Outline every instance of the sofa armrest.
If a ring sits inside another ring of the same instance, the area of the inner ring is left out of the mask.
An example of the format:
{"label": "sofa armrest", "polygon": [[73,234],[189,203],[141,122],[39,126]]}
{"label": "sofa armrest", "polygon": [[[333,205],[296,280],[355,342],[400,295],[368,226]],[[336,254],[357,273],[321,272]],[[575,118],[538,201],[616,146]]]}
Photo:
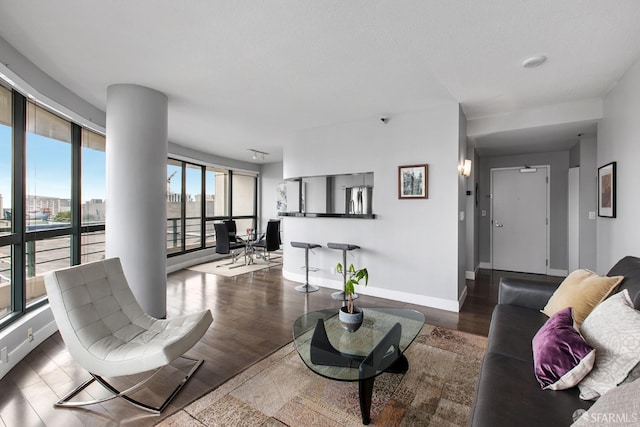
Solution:
{"label": "sofa armrest", "polygon": [[539,310],[543,309],[546,304],[553,293],[558,286],[557,284],[542,282],[532,280],[508,278],[500,278],[499,287],[498,304],[507,304],[532,309]]}

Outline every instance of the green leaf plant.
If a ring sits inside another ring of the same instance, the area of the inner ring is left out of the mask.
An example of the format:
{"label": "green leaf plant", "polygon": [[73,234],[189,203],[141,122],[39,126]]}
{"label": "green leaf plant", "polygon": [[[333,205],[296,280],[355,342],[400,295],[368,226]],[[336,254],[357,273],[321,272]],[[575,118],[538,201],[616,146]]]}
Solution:
{"label": "green leaf plant", "polygon": [[338,263],[336,267],[336,271],[341,274],[342,274],[345,279],[345,284],[344,291],[347,298],[347,309],[350,314],[353,314],[354,309],[354,305],[352,296],[355,292],[355,286],[360,284],[360,283],[364,278],[364,286],[368,286],[368,280],[369,276],[366,268],[356,270],[352,263],[345,272],[342,264]]}

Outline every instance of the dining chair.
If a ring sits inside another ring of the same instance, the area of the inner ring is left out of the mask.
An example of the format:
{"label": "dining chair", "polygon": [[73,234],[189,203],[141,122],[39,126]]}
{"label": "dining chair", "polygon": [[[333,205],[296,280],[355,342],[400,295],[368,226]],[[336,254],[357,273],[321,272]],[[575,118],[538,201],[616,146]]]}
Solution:
{"label": "dining chair", "polygon": [[228,227],[225,222],[216,222],[214,225],[216,237],[216,246],[215,252],[219,254],[231,254],[231,262],[226,264],[218,265],[219,266],[230,265],[235,263],[239,253],[237,250],[242,249],[244,254],[246,254],[244,243],[236,241],[231,241],[231,235]]}
{"label": "dining chair", "polygon": [[[256,256],[262,258],[269,263],[270,259],[270,253],[279,249],[280,249],[280,220],[268,220],[266,233],[255,242],[254,241],[251,245],[253,249],[259,249],[256,252]],[[260,255],[259,251],[263,252]]]}

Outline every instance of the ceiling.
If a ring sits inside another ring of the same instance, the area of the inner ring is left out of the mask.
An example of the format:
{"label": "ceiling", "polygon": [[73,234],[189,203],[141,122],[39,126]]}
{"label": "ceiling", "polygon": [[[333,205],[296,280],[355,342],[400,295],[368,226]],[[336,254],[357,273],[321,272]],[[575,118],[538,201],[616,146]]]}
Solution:
{"label": "ceiling", "polygon": [[[106,110],[106,87],[115,83],[135,83],[161,91],[169,96],[169,138],[173,143],[235,159],[252,161],[249,147],[269,153],[261,163],[282,159],[282,147],[299,130],[426,109],[446,102],[460,102],[468,120],[559,103],[603,96],[640,55],[640,1],[634,0],[285,0],[172,1],[166,0],[86,0],[22,1],[0,0],[0,36],[55,80],[100,109]],[[539,68],[523,69],[522,60],[537,53],[548,56],[548,62]],[[511,133],[482,141],[478,144],[516,144]],[[547,129],[544,139],[554,139],[553,129]]]}

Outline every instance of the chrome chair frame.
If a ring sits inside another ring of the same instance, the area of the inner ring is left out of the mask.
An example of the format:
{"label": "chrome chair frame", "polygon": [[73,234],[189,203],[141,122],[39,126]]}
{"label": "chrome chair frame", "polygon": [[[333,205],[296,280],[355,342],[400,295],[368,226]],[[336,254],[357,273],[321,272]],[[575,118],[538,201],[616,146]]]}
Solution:
{"label": "chrome chair frame", "polygon": [[[181,390],[187,382],[202,364],[203,360],[194,359],[183,356],[180,357],[194,362],[193,366],[182,380],[178,384],[171,393],[161,405],[156,407],[143,403],[127,395],[143,387],[149,381],[155,377],[164,367],[158,368],[149,376],[123,391],[120,391],[102,377],[89,372],[92,377],[62,397],[59,401],[54,404],[55,407],[66,407],[73,408],[102,403],[117,398],[121,398],[132,405],[155,414],[160,414],[170,403],[173,399]],[[72,401],[70,400],[94,382],[99,384],[112,393],[112,395],[103,398],[86,401]]]}

